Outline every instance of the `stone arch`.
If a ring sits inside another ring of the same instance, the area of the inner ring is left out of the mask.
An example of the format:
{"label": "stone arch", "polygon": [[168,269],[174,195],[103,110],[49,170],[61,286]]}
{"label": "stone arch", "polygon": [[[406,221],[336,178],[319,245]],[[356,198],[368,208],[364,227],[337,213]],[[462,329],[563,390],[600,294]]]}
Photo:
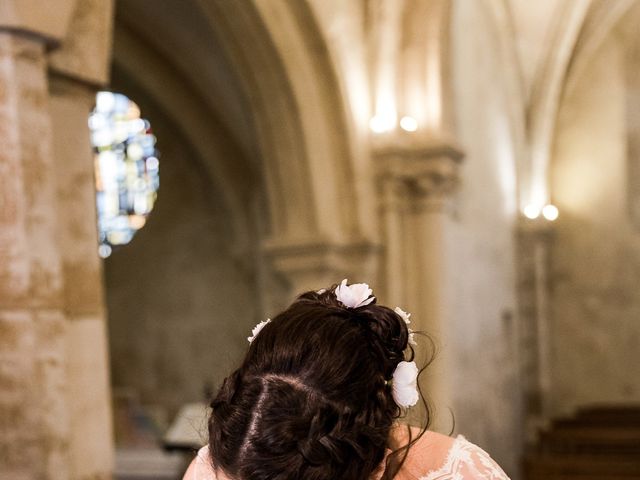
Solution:
{"label": "stone arch", "polygon": [[[242,322],[254,322],[253,314],[272,314],[288,296],[285,289],[301,290],[336,281],[351,273],[371,269],[372,248],[362,247],[361,228],[358,219],[359,198],[352,186],[355,177],[346,125],[346,113],[327,46],[315,18],[305,2],[229,2],[186,0],[149,12],[149,0],[126,0],[117,4],[114,47],[114,74],[134,91],[140,92],[179,129],[180,137],[198,153],[185,168],[198,168],[221,197],[234,229],[232,244],[246,271],[236,290],[255,300],[243,302],[249,311],[236,310],[233,325],[218,329],[214,351],[239,352],[242,333],[250,327]],[[197,289],[199,306],[184,310],[185,332],[197,327],[210,334],[201,311],[205,304],[224,318],[227,306],[210,305],[201,293],[204,284],[217,288],[229,282],[213,282],[227,266],[203,261],[194,270],[202,281]],[[119,386],[137,385],[154,352],[141,352],[139,366],[118,377]],[[163,290],[164,308],[155,315],[171,328],[178,323],[170,294]],[[175,356],[175,366],[158,365],[164,378],[179,369],[198,368],[185,355]],[[114,318],[113,331],[122,331],[130,311],[118,313],[115,289],[109,299]],[[168,409],[178,401],[168,389],[158,389],[157,401]],[[114,260],[108,273],[113,284],[125,276]],[[155,373],[140,386],[141,396],[151,396]],[[154,311],[150,308],[138,315],[142,331]],[[176,272],[173,250],[162,272]],[[222,372],[223,358],[210,358],[217,369],[210,373]],[[164,328],[146,343],[161,343]],[[185,389],[193,397],[195,381],[189,381]],[[118,351],[126,351],[127,343],[113,344]],[[232,293],[224,304],[238,300]],[[144,15],[145,22],[129,21]],[[194,370],[192,379],[204,377]],[[114,364],[114,373],[125,369]],[[273,262],[274,268],[264,261],[264,257]],[[218,234],[207,232],[211,240]]]}
{"label": "stone arch", "polygon": [[484,8],[490,20],[495,33],[500,57],[504,66],[504,73],[506,78],[509,118],[512,133],[515,140],[514,145],[517,150],[514,168],[517,182],[520,180],[521,170],[525,166],[527,133],[526,128],[526,97],[525,88],[518,67],[518,54],[513,39],[513,33],[511,25],[511,13],[506,3],[483,0]]}
{"label": "stone arch", "polygon": [[370,218],[375,218],[375,203],[363,201],[366,184],[371,182],[372,172],[358,155],[344,97],[327,44],[312,8],[307,2],[223,2],[197,0],[198,5],[214,27],[240,82],[250,101],[262,159],[269,220],[268,232],[263,242],[263,253],[278,272],[284,274],[292,288],[297,291],[313,288],[345,276],[374,278],[377,270],[377,248],[374,244]]}
{"label": "stone arch", "polygon": [[549,202],[548,179],[548,170],[550,159],[550,152],[558,109],[568,68],[583,24],[591,2],[567,2],[556,8],[557,15],[545,50],[543,62],[533,83],[529,107],[527,114],[529,135],[530,154],[522,174],[521,197],[522,207],[530,203],[541,206]]}
{"label": "stone arch", "polygon": [[564,92],[571,86],[578,74],[612,29],[634,4],[632,0],[626,0],[618,2],[610,0],[592,0],[585,2],[568,2],[560,6],[553,30],[546,48],[545,60],[533,85],[527,117],[529,134],[530,154],[522,173],[522,207],[528,203],[543,205],[549,202],[548,175],[557,116]]}
{"label": "stone arch", "polygon": [[[237,192],[246,188],[246,178],[228,177],[238,166],[233,164],[243,157],[251,176],[263,190],[258,215],[265,218],[262,236],[263,251],[281,271],[308,269],[323,270],[325,279],[363,270],[374,275],[375,261],[362,268],[358,266],[362,257],[345,267],[355,250],[368,253],[374,249],[371,242],[375,234],[369,223],[375,212],[375,204],[361,200],[372,175],[353,140],[353,125],[349,123],[348,110],[329,49],[311,6],[306,2],[221,2],[206,0],[191,0],[182,10],[191,10],[208,28],[202,27],[193,48],[202,56],[215,43],[220,50],[218,59],[230,73],[237,89],[234,97],[248,115],[249,129],[238,129],[224,120],[225,112],[206,100],[206,94],[197,91],[197,79],[193,71],[156,44],[155,58],[143,58],[151,72],[160,68],[171,84],[171,98],[161,99],[168,112],[184,101],[193,106],[193,118],[185,120],[196,145],[207,138],[206,116],[220,119],[235,142],[234,149],[239,155],[226,155],[227,163],[206,166],[213,178],[217,178],[234,217],[249,200],[252,192]],[[132,52],[138,39],[133,38],[115,59],[116,68],[129,72],[142,84],[156,92],[156,99],[165,87],[156,79],[135,74],[140,56]],[[151,13],[157,25],[173,25],[187,22],[164,10]],[[235,225],[236,231],[248,231],[254,219],[245,217]],[[126,9],[142,14],[143,0],[126,3]],[[184,43],[173,47],[191,58],[197,58]],[[205,140],[199,147],[204,159],[208,157]],[[152,41],[153,33],[145,32],[143,41]],[[289,278],[297,288],[307,288],[299,281]],[[142,26],[132,23],[134,36]],[[243,148],[247,141],[252,144],[251,148]]]}
{"label": "stone arch", "polygon": [[[168,58],[156,49],[140,34],[121,21],[116,21],[114,36],[113,75],[121,81],[111,85],[118,90],[124,84],[135,92],[142,92],[168,118],[172,113],[181,115],[174,124],[197,153],[196,165],[218,193],[231,221],[230,242],[237,244],[246,238],[249,229],[245,206],[249,200],[251,187],[257,183],[257,173],[247,158],[248,154],[238,145],[237,136],[220,119],[223,113],[212,110],[188,76]],[[221,161],[206,161],[214,158]],[[239,161],[243,165],[238,168]],[[245,173],[241,177],[239,171]]]}
{"label": "stone arch", "polygon": [[355,175],[344,133],[346,129],[344,107],[326,45],[307,2],[257,2],[251,5],[234,2],[216,2],[200,0],[199,5],[219,31],[220,41],[226,48],[246,92],[251,92],[250,100],[255,114],[256,127],[264,160],[264,170],[271,222],[269,246],[303,242],[317,242],[318,238],[340,243],[359,236],[357,217],[358,199],[350,187]]}
{"label": "stone arch", "polygon": [[584,24],[576,43],[576,47],[568,68],[565,89],[569,90],[590,58],[594,55],[598,48],[605,40],[608,35],[636,3],[632,0],[613,1],[611,0],[598,0],[593,2],[589,14],[585,20]]}

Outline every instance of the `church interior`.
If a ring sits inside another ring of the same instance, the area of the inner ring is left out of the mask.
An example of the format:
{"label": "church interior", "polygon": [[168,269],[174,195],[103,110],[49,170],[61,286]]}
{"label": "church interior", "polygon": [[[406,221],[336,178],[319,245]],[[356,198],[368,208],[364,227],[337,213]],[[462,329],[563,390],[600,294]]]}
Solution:
{"label": "church interior", "polygon": [[431,407],[431,428],[447,434],[462,434],[489,452],[513,480],[640,480],[640,101],[640,0],[37,0],[0,0],[0,478],[10,480],[173,480],[182,477],[186,457],[200,444],[206,401],[243,356],[252,326],[286,307],[298,293],[349,280],[368,283],[382,303],[410,310],[414,326],[434,339],[423,349],[436,354],[421,383]]}

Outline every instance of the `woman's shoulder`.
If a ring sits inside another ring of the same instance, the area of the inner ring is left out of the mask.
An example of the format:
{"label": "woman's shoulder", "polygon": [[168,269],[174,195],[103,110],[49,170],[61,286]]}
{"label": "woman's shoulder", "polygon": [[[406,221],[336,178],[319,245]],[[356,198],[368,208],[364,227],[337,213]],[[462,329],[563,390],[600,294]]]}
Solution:
{"label": "woman's shoulder", "polygon": [[217,474],[213,469],[209,450],[208,446],[203,446],[197,453],[183,477],[183,480],[227,480],[222,474]]}
{"label": "woman's shoulder", "polygon": [[[483,450],[460,435],[455,438],[432,431],[426,431],[414,444],[410,449],[404,464],[398,476],[398,480],[472,480],[490,478],[497,480],[508,480],[507,476],[493,459]],[[419,429],[411,428],[411,438],[416,438],[420,433]],[[409,435],[409,430],[405,428],[404,432],[405,445]]]}
{"label": "woman's shoulder", "polygon": [[421,478],[428,472],[437,469],[443,465],[447,457],[455,442],[455,438],[428,430],[422,433],[421,429],[404,425],[399,425],[391,432],[390,448],[393,449],[399,448],[405,445],[410,441],[414,442],[409,450],[401,470],[396,478],[400,480],[411,480]]}
{"label": "woman's shoulder", "polygon": [[[397,427],[392,433],[392,449],[404,445],[411,439],[417,439],[410,449],[401,470],[396,477],[397,480],[477,480],[489,478],[496,480],[509,480],[508,476],[504,473],[497,463],[483,450],[460,435],[455,438],[432,431],[427,431],[420,435],[421,430],[413,427]],[[199,450],[185,475],[183,480],[229,480],[219,472],[217,476],[213,469],[208,447],[206,446]]]}

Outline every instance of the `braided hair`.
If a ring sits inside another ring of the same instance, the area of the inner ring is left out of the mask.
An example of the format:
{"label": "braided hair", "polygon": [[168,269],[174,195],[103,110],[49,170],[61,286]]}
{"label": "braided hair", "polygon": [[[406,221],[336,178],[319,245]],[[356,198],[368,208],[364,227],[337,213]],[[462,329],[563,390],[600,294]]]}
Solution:
{"label": "braided hair", "polygon": [[400,469],[410,446],[417,438],[388,454],[390,435],[394,421],[402,415],[402,410],[394,401],[388,381],[409,346],[411,359],[414,351],[408,344],[408,328],[403,319],[391,309],[374,303],[355,309],[345,308],[334,296],[334,287],[326,290],[304,293],[287,309],[272,319],[253,341],[241,366],[226,378],[212,402],[209,424],[209,446],[214,468],[237,480],[365,480],[378,473],[383,480],[391,479]]}

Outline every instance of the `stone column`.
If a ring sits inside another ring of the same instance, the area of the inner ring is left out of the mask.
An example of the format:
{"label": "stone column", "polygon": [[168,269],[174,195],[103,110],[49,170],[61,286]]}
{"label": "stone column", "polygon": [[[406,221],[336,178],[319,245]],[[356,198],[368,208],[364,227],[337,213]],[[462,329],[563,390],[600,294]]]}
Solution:
{"label": "stone column", "polygon": [[[43,14],[41,1],[3,0],[0,19],[0,477],[15,479],[110,479],[112,459],[110,403],[106,363],[106,341],[100,272],[96,251],[92,162],[87,121],[95,88],[106,81],[110,44],[111,0],[50,0],[45,7],[55,14]],[[57,79],[74,72],[77,83],[48,79],[48,68],[57,70]]]}
{"label": "stone column", "polygon": [[56,187],[56,206],[58,213],[56,234],[59,245],[62,270],[64,308],[67,319],[66,350],[66,364],[68,375],[68,404],[70,412],[69,455],[70,480],[101,480],[111,478],[114,458],[108,354],[108,343],[101,260],[98,255],[94,163],[87,118],[95,104],[95,93],[108,83],[113,16],[112,0],[83,0],[77,4],[70,18],[68,30],[59,48],[51,53],[49,60],[49,86],[53,155],[57,160],[52,180]]}
{"label": "stone column", "polygon": [[404,262],[406,258],[405,254],[404,239],[400,234],[405,228],[405,219],[409,195],[404,181],[398,177],[382,174],[378,180],[381,223],[384,247],[384,255],[381,270],[383,292],[381,293],[386,302],[397,304],[398,306],[405,305],[407,301],[407,296],[404,289],[404,281],[390,281],[394,279],[403,279],[406,266]]}
{"label": "stone column", "polygon": [[103,294],[102,265],[97,253],[98,247],[93,163],[87,119],[95,101],[95,87],[52,72],[50,79],[50,109],[53,122],[53,156],[59,160],[55,171],[56,197],[58,213],[57,238],[62,248],[60,253],[64,283],[63,292],[65,314],[68,320],[66,332],[66,362],[68,374],[68,403],[70,412],[70,479],[109,479],[113,461],[113,445],[106,317]]}
{"label": "stone column", "polygon": [[65,366],[65,347],[66,325],[64,313],[63,280],[60,256],[55,236],[58,221],[53,178],[55,166],[51,145],[51,127],[49,118],[45,45],[41,37],[18,30],[0,31],[0,166],[0,471],[3,477],[14,479],[68,479],[69,414],[66,403],[67,376]]}
{"label": "stone column", "polygon": [[549,408],[551,389],[551,353],[552,339],[550,334],[549,289],[549,253],[553,235],[551,223],[541,218],[533,220],[523,219],[518,230],[518,298],[522,327],[520,342],[523,349],[521,365],[525,415],[525,434],[530,441],[535,441],[540,428],[545,426],[550,414]]}
{"label": "stone column", "polygon": [[[431,141],[421,145],[393,144],[375,150],[381,202],[381,214],[383,219],[385,256],[383,272],[386,296],[383,301],[392,306],[396,305],[412,313],[412,328],[430,334],[438,346],[446,342],[446,328],[445,293],[443,288],[446,246],[444,242],[444,231],[447,214],[447,201],[458,182],[458,165],[462,158],[462,152],[451,143],[440,141]],[[448,383],[447,357],[441,353],[423,376],[421,386],[436,413],[432,421],[433,428],[449,431],[451,422],[446,409],[451,407],[451,395]],[[424,363],[429,353],[418,348],[418,363]]]}

